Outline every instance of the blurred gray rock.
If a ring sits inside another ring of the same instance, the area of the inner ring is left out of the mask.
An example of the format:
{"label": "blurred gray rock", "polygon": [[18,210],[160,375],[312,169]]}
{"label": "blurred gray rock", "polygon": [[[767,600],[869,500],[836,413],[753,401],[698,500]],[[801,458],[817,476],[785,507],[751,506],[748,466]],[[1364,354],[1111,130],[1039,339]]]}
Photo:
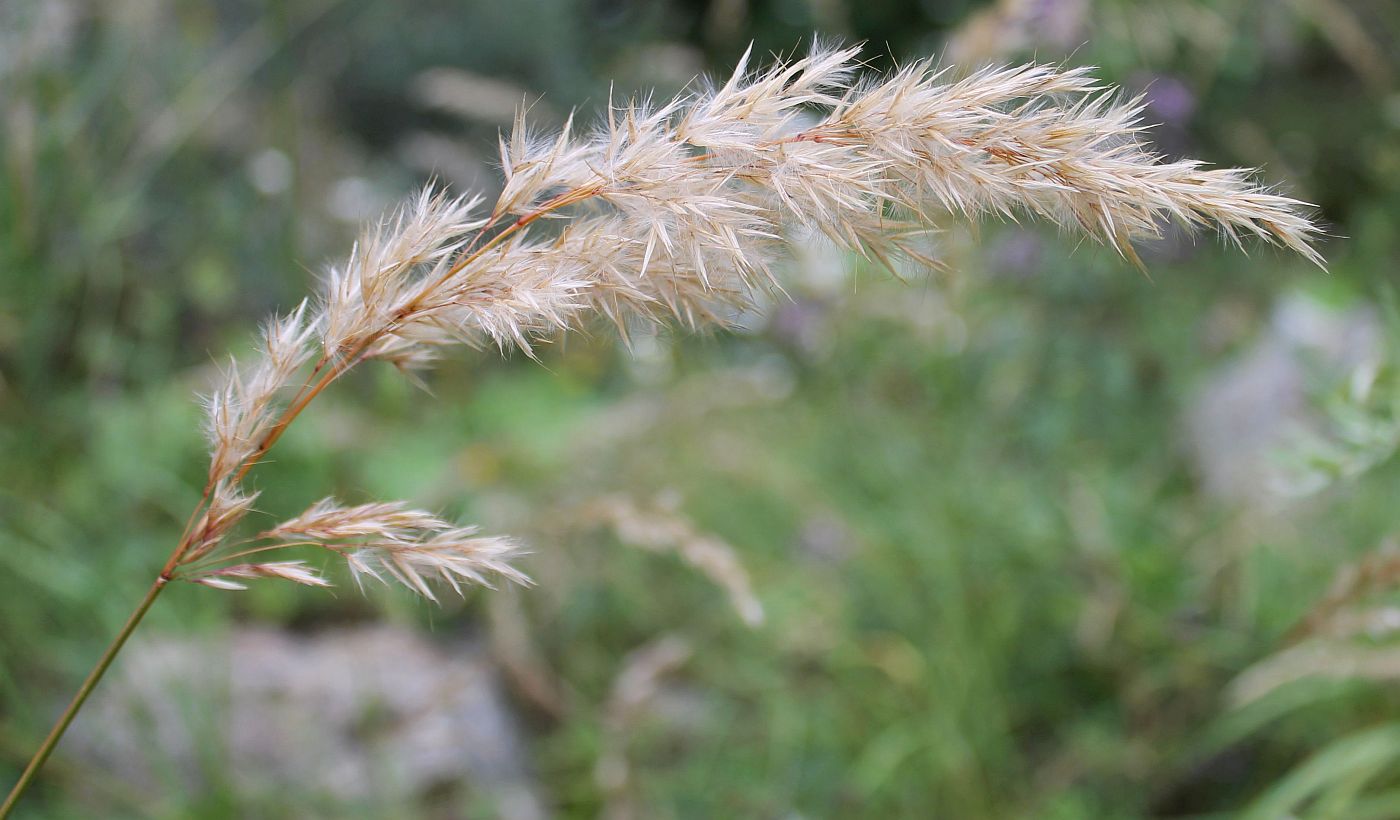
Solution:
{"label": "blurred gray rock", "polygon": [[505,700],[497,673],[485,649],[470,643],[448,652],[406,629],[378,626],[330,631],[307,637],[251,627],[208,639],[149,637],[128,647],[106,683],[76,723],[66,751],[97,764],[137,788],[168,792],[172,773],[192,792],[218,780],[254,794],[282,790],[347,802],[371,801],[399,807],[428,807],[427,795],[460,792],[492,808],[492,816],[528,820],[549,816],[531,775],[521,731]]}
{"label": "blurred gray rock", "polygon": [[1186,445],[1203,487],[1211,495],[1262,508],[1276,500],[1282,466],[1279,455],[1299,433],[1317,423],[1308,398],[1316,377],[1334,377],[1376,360],[1382,353],[1383,331],[1375,309],[1368,305],[1338,309],[1304,293],[1293,293],[1280,300],[1260,338],[1212,377],[1192,400],[1185,418]]}

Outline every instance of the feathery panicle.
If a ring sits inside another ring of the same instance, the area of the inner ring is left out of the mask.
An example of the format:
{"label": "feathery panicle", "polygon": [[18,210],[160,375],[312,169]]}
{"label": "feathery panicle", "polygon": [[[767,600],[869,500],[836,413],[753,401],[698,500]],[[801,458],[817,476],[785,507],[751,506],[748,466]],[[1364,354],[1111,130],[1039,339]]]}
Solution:
{"label": "feathery panicle", "polygon": [[[917,240],[940,213],[968,218],[1037,216],[1104,241],[1134,261],[1133,242],[1157,236],[1168,219],[1193,227],[1214,226],[1234,242],[1250,234],[1321,262],[1310,242],[1318,233],[1297,202],[1257,187],[1239,169],[1206,169],[1194,161],[1163,162],[1141,144],[1140,102],[1121,103],[1083,70],[1036,65],[984,70],[954,83],[927,62],[916,62],[884,80],[853,83],[856,50],[827,50],[753,74],[745,73],[746,60],[723,86],[655,106],[645,102],[609,106],[608,119],[591,135],[578,136],[572,121],[551,139],[530,135],[522,119],[501,147],[507,181],[488,222],[491,229],[513,215],[505,241],[488,242],[415,291],[411,310],[377,350],[404,357],[411,348],[481,335],[528,350],[531,334],[568,327],[582,312],[599,311],[620,324],[628,317],[670,313],[692,324],[719,321],[724,303],[746,304],[755,289],[773,285],[769,271],[786,225],[798,223],[818,230],[842,246],[887,262],[899,255],[921,258]],[[531,239],[529,225],[545,217],[565,217],[569,226],[550,239]]]}
{"label": "feathery panicle", "polygon": [[[947,214],[967,219],[1038,217],[1104,242],[1135,262],[1134,242],[1158,236],[1165,221],[1216,229],[1236,244],[1251,235],[1322,263],[1311,243],[1319,234],[1300,203],[1252,185],[1246,170],[1205,168],[1195,161],[1164,162],[1142,145],[1141,103],[1121,101],[1084,70],[1038,65],[983,70],[956,81],[923,60],[883,78],[856,80],[857,50],[816,47],[808,57],[750,72],[748,53],[727,81],[665,102],[610,103],[604,122],[584,133],[570,120],[554,136],[531,134],[522,116],[500,146],[506,184],[493,206],[426,190],[363,234],[346,262],[330,271],[315,307],[304,304],[264,329],[260,359],[250,370],[231,365],[223,385],[206,400],[208,434],[213,448],[205,506],[182,543],[172,570],[198,561],[206,581],[251,575],[209,575],[208,563],[235,559],[227,535],[253,502],[239,482],[307,403],[338,377],[365,359],[383,359],[409,371],[429,366],[443,346],[491,344],[532,354],[535,341],[602,315],[626,334],[629,323],[674,317],[691,326],[716,324],[778,285],[771,271],[791,227],[820,232],[840,246],[890,266],[900,257],[937,264],[920,248],[934,221]],[[524,581],[506,562],[516,547],[396,503],[341,507],[328,499],[261,536],[275,544],[314,543],[344,555],[356,577],[389,575],[430,597],[425,577],[482,583],[489,573]],[[747,619],[758,611],[730,551],[691,533],[669,532],[687,559],[724,584]],[[544,219],[558,227],[541,234]]]}

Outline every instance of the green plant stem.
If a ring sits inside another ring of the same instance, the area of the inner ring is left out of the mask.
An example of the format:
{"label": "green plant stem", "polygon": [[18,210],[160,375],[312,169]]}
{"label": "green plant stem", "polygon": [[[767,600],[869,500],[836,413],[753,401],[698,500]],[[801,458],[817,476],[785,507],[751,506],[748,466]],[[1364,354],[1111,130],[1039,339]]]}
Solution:
{"label": "green plant stem", "polygon": [[153,583],[137,607],[112,641],[36,752],[16,784],[0,807],[0,820],[8,818],[22,795],[34,779],[93,690],[162,590],[168,583],[167,577],[161,574]]}
{"label": "green plant stem", "polygon": [[[212,481],[205,486],[200,502],[191,514],[178,545],[139,605],[107,649],[37,751],[0,809],[0,820],[8,818],[17,802],[44,764],[80,709],[163,588],[170,580],[197,539],[197,534],[192,530],[215,485]],[[321,373],[330,360],[324,357],[319,361],[305,383],[255,451],[231,478],[236,485],[278,440],[288,427],[317,395],[361,360],[361,356],[388,328],[363,340],[328,370]],[[437,283],[442,283],[519,231],[552,211],[598,195],[603,191],[599,186],[590,186],[567,192],[551,199],[536,210],[521,216],[478,248],[475,239]],[[413,311],[405,311],[396,321],[406,318]],[[262,550],[253,550],[234,557],[239,557]],[[282,548],[290,545],[282,544],[271,548]]]}

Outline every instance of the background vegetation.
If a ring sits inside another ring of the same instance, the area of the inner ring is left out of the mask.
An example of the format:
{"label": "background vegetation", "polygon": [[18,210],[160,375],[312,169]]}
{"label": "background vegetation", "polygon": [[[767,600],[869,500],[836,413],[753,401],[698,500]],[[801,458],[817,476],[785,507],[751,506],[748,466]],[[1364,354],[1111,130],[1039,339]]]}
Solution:
{"label": "background vegetation", "polygon": [[[1400,264],[1400,9],[1384,0],[1200,0],[631,2],[624,0],[194,2],[18,0],[0,6],[0,779],[7,783],[159,565],[199,492],[204,466],[194,395],[224,351],[245,349],[257,320],[300,299],[318,266],[346,251],[356,225],[434,174],[458,189],[493,186],[494,135],[528,94],[537,122],[598,110],[609,89],[676,91],[699,71],[724,71],[752,39],[760,52],[799,49],[812,31],[866,42],[873,67],[935,52],[963,64],[1034,57],[1100,65],[1104,77],[1146,95],[1161,150],[1254,167],[1316,204],[1330,229],[1330,275],[1261,248],[1248,255],[1184,238],[1144,249],[1152,282],[1099,247],[1077,247],[1029,224],[944,235],[947,270],[900,281],[811,252],[794,263],[792,297],[728,335],[642,338],[629,353],[605,330],[550,347],[541,362],[463,355],[432,377],[433,402],[391,372],[361,372],[320,401],[257,479],[268,512],[291,515],[319,496],[409,498],[530,540],[537,587],[432,608],[387,588],[329,596],[267,583],[245,594],[176,589],[151,613],[143,638],[214,646],[252,625],[315,636],[376,619],[422,635],[446,654],[484,649],[520,722],[534,789],[558,816],[963,817],[1400,816],[1400,649],[1389,646],[1384,557],[1361,565],[1367,627],[1293,633],[1341,570],[1376,550],[1400,525],[1387,375],[1363,390],[1400,352],[1381,307]],[[25,811],[37,816],[434,816],[512,815],[470,777],[356,800],[311,786],[273,789],[241,777],[215,729],[195,759],[171,761],[158,744],[126,743],[166,780],[122,782],[80,738],[64,748]],[[749,628],[715,587],[673,556],[630,548],[571,513],[604,493],[659,504],[736,547],[768,616]],[[1311,495],[1278,496],[1268,482],[1292,437],[1250,450],[1239,439],[1282,409],[1321,430],[1322,450],[1301,445]],[[643,707],[618,717],[618,674],[667,637],[691,647]],[[1239,404],[1210,404],[1261,346],[1294,333],[1300,304],[1307,330],[1274,380],[1235,382]],[[194,712],[218,715],[226,700],[194,692]],[[1377,337],[1355,349],[1338,341],[1364,323]],[[598,768],[619,756],[631,772],[623,783]]]}

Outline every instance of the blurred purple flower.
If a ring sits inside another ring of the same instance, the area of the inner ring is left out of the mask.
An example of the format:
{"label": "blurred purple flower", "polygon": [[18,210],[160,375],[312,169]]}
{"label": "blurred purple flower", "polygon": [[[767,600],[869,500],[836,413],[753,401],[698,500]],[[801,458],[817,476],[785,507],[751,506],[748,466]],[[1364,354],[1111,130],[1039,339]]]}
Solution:
{"label": "blurred purple flower", "polygon": [[1135,79],[1131,85],[1142,88],[1148,112],[1157,120],[1166,125],[1181,127],[1188,123],[1197,106],[1196,96],[1186,84],[1176,77],[1169,75],[1145,75]]}
{"label": "blurred purple flower", "polygon": [[791,346],[808,358],[819,357],[830,345],[830,305],[820,300],[796,296],[790,301],[779,304],[773,313],[770,326],[773,336],[781,342]]}
{"label": "blurred purple flower", "polygon": [[994,273],[1016,279],[1030,278],[1039,270],[1044,251],[1044,239],[1030,230],[1014,229],[997,239],[991,250],[990,261]]}

